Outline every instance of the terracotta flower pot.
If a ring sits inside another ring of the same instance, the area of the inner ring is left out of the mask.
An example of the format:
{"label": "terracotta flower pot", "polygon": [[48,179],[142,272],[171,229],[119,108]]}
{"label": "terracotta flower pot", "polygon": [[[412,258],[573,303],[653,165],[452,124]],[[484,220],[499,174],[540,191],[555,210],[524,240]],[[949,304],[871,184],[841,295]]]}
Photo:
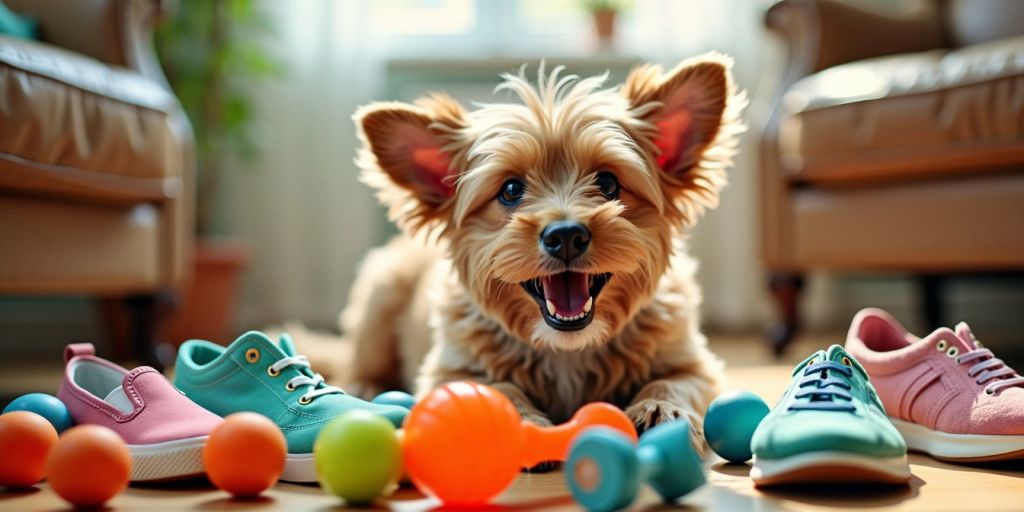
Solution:
{"label": "terracotta flower pot", "polygon": [[617,12],[614,10],[607,9],[592,11],[594,22],[595,32],[600,42],[605,43],[612,41],[614,39],[615,27],[615,21]]}

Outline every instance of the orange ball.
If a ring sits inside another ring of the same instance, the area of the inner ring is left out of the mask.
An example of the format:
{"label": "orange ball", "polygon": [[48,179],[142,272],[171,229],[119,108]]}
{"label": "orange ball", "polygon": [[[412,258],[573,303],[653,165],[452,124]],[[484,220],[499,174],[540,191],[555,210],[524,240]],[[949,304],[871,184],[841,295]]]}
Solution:
{"label": "orange ball", "polygon": [[0,478],[0,486],[9,487],[26,487],[34,485],[42,480],[46,473],[46,458],[52,448],[58,441],[58,435],[52,424],[43,417],[35,413],[24,411],[16,411],[0,415]]}
{"label": "orange ball", "polygon": [[446,504],[456,506],[471,506],[483,504],[495,497],[513,481],[520,471],[524,437],[521,427],[521,416],[511,401],[503,394],[491,387],[471,382],[453,382],[435,389],[414,406],[404,424],[403,455],[405,466],[414,483],[422,490],[439,498]]}
{"label": "orange ball", "polygon": [[125,489],[128,484],[131,468],[131,457],[128,447],[119,435],[108,428],[96,425],[80,425],[65,431],[52,450],[47,461],[47,479],[52,489],[65,500],[78,507],[99,507]]}
{"label": "orange ball", "polygon": [[278,426],[264,416],[249,411],[230,415],[211,432],[203,451],[203,460],[208,476],[215,486],[238,497],[254,497],[275,484],[283,471],[287,453],[286,439]]}

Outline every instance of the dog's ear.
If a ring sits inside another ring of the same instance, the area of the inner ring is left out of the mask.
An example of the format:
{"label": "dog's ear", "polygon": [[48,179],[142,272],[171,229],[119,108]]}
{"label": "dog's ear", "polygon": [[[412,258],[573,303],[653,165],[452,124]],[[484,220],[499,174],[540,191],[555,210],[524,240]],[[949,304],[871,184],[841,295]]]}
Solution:
{"label": "dog's ear", "polygon": [[644,131],[642,145],[654,152],[654,158],[661,170],[674,177],[681,177],[701,162],[702,155],[718,136],[733,88],[730,76],[731,60],[721,55],[708,55],[682,62],[670,72],[664,74],[660,66],[648,65],[638,67],[630,73],[622,89],[623,94],[630,102],[635,116],[654,129]]}
{"label": "dog's ear", "polygon": [[363,146],[358,162],[364,170],[364,180],[380,191],[381,201],[391,208],[392,217],[406,227],[414,229],[440,219],[442,211],[453,196],[457,171],[453,166],[458,128],[462,127],[464,112],[457,103],[446,97],[431,97],[420,101],[415,105],[395,102],[375,103],[359,109],[354,116]]}

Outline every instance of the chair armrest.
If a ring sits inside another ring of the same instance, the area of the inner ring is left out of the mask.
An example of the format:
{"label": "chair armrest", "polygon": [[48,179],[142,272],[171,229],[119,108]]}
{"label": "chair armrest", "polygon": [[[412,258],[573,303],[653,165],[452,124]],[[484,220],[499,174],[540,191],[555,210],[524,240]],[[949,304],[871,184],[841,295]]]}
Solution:
{"label": "chair armrest", "polygon": [[938,6],[933,2],[919,2],[908,8],[900,10],[870,10],[852,3],[835,0],[782,0],[770,7],[766,13],[765,25],[784,39],[788,46],[788,62],[784,83],[786,87],[802,77],[832,66],[878,56],[930,50],[944,46],[943,27]]}
{"label": "chair armrest", "polygon": [[39,23],[40,37],[44,42],[86,55],[108,64],[129,68],[165,85],[167,85],[152,46],[152,32],[155,25],[167,13],[167,0],[3,0],[6,5],[21,15],[32,18]]}

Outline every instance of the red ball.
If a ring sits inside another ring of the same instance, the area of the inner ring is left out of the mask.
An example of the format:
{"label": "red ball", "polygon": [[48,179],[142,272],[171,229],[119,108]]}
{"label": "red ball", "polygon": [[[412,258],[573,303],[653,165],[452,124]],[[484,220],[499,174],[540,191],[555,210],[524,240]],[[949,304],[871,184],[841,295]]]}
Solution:
{"label": "red ball", "polygon": [[47,461],[47,479],[52,489],[65,500],[79,507],[99,507],[125,489],[128,485],[131,468],[131,456],[127,446],[120,436],[108,428],[96,425],[80,425],[65,431],[52,450]]}
{"label": "red ball", "polygon": [[34,485],[42,480],[46,473],[46,460],[49,453],[58,440],[57,432],[51,423],[43,417],[35,413],[24,411],[16,411],[0,415],[0,478],[0,486],[9,487],[26,487]]}
{"label": "red ball", "polygon": [[238,497],[255,497],[276,483],[284,468],[287,452],[286,440],[278,426],[264,416],[249,412],[231,414],[211,432],[203,451],[203,461],[210,480],[215,486]]}

